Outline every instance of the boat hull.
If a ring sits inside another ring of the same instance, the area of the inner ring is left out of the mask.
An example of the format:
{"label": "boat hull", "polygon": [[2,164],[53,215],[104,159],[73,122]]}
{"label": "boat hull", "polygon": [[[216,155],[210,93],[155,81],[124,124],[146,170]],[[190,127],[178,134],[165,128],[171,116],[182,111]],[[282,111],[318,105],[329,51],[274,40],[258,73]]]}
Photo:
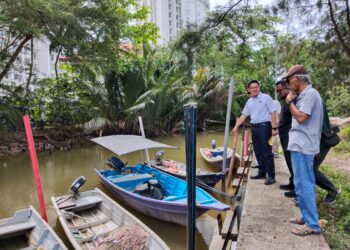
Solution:
{"label": "boat hull", "polygon": [[[169,250],[169,247],[160,238],[157,234],[156,234],[142,222],[129,212],[97,188],[93,190],[82,192],[74,201],[78,204],[83,204],[83,208],[78,205],[66,208],[58,207],[62,205],[57,202],[68,196],[52,197],[51,199],[61,224],[68,238],[75,249],[96,249],[92,244],[93,239],[84,242],[79,242],[85,235],[81,235],[75,228],[81,228],[83,233],[90,234],[83,225],[75,225],[82,220],[84,223],[89,220],[89,229],[91,228],[92,232],[96,232],[103,228],[108,230],[102,233],[103,237],[108,237],[109,234],[114,232],[125,225],[137,225],[148,233],[148,238],[144,249]],[[68,214],[78,213],[80,214],[76,216],[77,222],[70,221],[69,223],[67,217],[64,212],[68,210]],[[100,214],[103,209],[105,210],[102,215],[107,215],[108,219],[106,219]],[[81,201],[90,201],[90,205],[86,202]],[[77,233],[79,234],[77,238]]]}
{"label": "boat hull", "polygon": [[[141,196],[133,193],[115,184],[103,174],[103,170],[96,170],[96,172],[101,180],[101,181],[113,194],[115,196],[126,204],[138,211],[154,218],[168,222],[178,224],[183,226],[187,225],[187,196],[181,199],[177,199],[174,201],[159,200]],[[197,217],[209,210],[212,209],[223,211],[229,209],[229,206],[219,202],[212,202],[215,199],[211,197],[211,199],[212,204],[199,204],[197,199],[196,214]],[[161,175],[163,179],[166,178],[165,182],[176,182],[181,183],[181,188],[186,192],[186,182],[173,176],[167,174],[150,167],[147,167],[149,171],[156,175]],[[208,197],[210,195],[198,187],[196,191],[199,196],[199,192],[205,192]]]}

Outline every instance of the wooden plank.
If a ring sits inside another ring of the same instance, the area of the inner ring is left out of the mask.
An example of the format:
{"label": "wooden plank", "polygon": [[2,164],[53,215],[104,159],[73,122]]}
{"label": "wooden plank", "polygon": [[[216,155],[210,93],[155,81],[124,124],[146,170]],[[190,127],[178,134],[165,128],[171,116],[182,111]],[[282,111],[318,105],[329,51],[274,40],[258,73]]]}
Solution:
{"label": "wooden plank", "polygon": [[241,175],[246,176],[247,174],[247,168],[239,167],[237,170],[236,175],[239,176],[243,176]]}
{"label": "wooden plank", "polygon": [[209,247],[209,250],[215,250],[222,249],[222,247],[224,243],[224,239],[222,239],[220,235],[214,235],[214,236]]}
{"label": "wooden plank", "polygon": [[[209,247],[209,250],[221,250],[223,247],[225,240],[220,237],[222,236],[218,235],[214,235],[213,239]],[[230,240],[227,245],[225,250],[230,250],[231,248],[232,241]]]}
{"label": "wooden plank", "polygon": [[239,184],[239,178],[234,178],[233,182],[232,183],[232,187],[237,188]]}
{"label": "wooden plank", "polygon": [[35,227],[35,223],[31,221],[28,221],[28,222],[13,224],[14,225],[1,226],[0,231],[0,236],[2,236],[6,235],[23,231],[31,229]]}

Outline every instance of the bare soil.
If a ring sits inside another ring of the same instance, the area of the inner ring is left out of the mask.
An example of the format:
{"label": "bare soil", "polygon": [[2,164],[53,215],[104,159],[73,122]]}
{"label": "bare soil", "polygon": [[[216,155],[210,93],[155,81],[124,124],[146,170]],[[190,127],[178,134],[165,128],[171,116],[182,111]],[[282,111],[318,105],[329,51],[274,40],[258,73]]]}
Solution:
{"label": "bare soil", "polygon": [[333,167],[338,170],[345,175],[349,177],[350,177],[350,158],[345,156],[336,155],[332,153],[326,157],[326,158],[323,163],[329,166]]}

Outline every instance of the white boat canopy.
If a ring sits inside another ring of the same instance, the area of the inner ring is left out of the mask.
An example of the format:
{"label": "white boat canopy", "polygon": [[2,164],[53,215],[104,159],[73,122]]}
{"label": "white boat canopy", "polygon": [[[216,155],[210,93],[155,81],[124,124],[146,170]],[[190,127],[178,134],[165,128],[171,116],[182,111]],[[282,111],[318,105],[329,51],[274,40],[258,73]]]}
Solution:
{"label": "white boat canopy", "polygon": [[172,146],[161,143],[147,139],[141,136],[131,135],[109,135],[111,136],[98,137],[90,140],[120,156],[129,153],[140,150],[148,149],[153,148],[177,148]]}

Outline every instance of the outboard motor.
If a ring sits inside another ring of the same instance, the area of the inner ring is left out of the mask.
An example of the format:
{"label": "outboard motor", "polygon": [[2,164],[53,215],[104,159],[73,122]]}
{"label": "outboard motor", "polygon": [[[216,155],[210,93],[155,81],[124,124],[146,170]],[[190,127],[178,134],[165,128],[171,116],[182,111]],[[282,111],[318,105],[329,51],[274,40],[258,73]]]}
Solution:
{"label": "outboard motor", "polygon": [[119,158],[115,157],[110,157],[106,162],[107,166],[108,165],[115,170],[117,174],[118,174],[122,173],[123,167],[124,169],[127,164],[127,162],[125,163],[122,162]]}
{"label": "outboard motor", "polygon": [[213,150],[214,149],[217,147],[216,140],[212,140],[211,142],[211,146]]}
{"label": "outboard motor", "polygon": [[148,181],[148,184],[151,191],[150,193],[150,197],[155,199],[162,200],[164,197],[163,190],[160,184],[157,179],[152,179]]}
{"label": "outboard motor", "polygon": [[136,193],[142,196],[151,198],[159,200],[162,200],[164,197],[163,191],[161,186],[158,181],[159,180],[154,179],[150,179],[152,180],[147,181],[142,184],[136,186],[134,193]]}
{"label": "outboard motor", "polygon": [[78,177],[75,181],[74,179],[74,181],[71,185],[70,189],[74,195],[77,195],[79,193],[79,189],[83,186],[86,181],[86,178],[83,176]]}
{"label": "outboard motor", "polygon": [[155,155],[155,161],[157,165],[161,165],[162,159],[165,152],[163,151],[165,150],[160,150],[162,151],[158,151]]}

